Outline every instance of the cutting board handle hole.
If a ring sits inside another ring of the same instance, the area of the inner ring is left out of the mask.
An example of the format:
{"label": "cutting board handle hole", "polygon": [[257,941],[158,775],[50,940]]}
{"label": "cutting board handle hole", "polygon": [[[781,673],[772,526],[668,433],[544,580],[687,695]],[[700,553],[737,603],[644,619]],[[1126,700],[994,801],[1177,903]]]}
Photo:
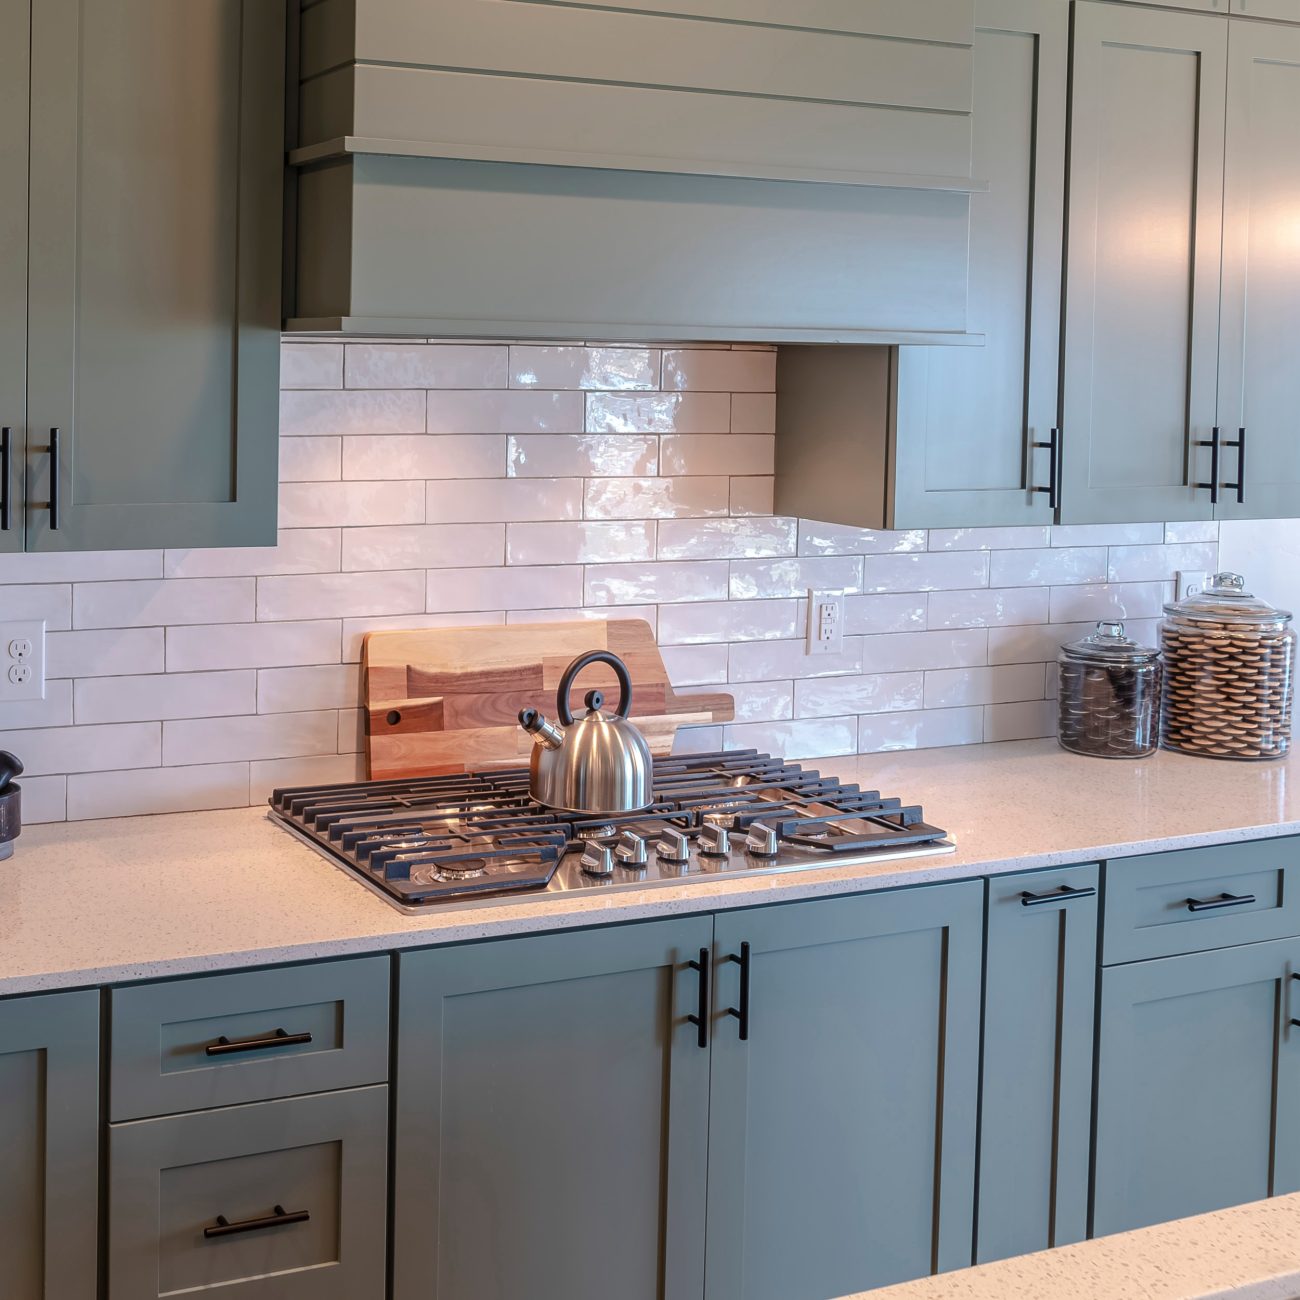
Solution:
{"label": "cutting board handle hole", "polygon": [[402,716],[401,712],[397,710],[390,710],[386,716],[387,723],[391,726],[396,726],[401,722]]}

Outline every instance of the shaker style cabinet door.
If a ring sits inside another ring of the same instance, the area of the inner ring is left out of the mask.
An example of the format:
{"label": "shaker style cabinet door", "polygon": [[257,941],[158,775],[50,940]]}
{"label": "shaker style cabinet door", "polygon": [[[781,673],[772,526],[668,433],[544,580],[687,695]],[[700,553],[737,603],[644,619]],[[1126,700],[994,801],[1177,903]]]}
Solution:
{"label": "shaker style cabinet door", "polygon": [[1087,1221],[1098,912],[1099,867],[1091,865],[1055,871],[996,877],[989,880],[984,1003],[984,1040],[976,1262],[981,1263],[1079,1241],[1087,1235]]}
{"label": "shaker style cabinet door", "polygon": [[1300,941],[1286,939],[1107,968],[1101,980],[1093,1234],[1099,1236],[1177,1219],[1300,1189],[1300,1030],[1289,1022],[1300,1017]]}
{"label": "shaker style cabinet door", "polygon": [[23,471],[26,417],[27,238],[28,121],[30,0],[0,0],[0,176],[5,194],[0,204],[0,554],[24,549]]}
{"label": "shaker style cabinet door", "polygon": [[1300,22],[1300,0],[1229,0],[1230,11],[1234,14],[1256,18],[1271,19],[1293,22]]}
{"label": "shaker style cabinet door", "polygon": [[1230,25],[1224,224],[1224,256],[1219,381],[1220,467],[1217,510],[1219,518],[1275,518],[1300,516],[1300,223],[1300,152],[1296,143],[1296,126],[1300,119],[1300,28],[1236,21]]}
{"label": "shaker style cabinet door", "polygon": [[1210,434],[1216,422],[1216,405],[1227,19],[1079,0],[1075,3],[1064,350],[1062,522],[1077,523],[1211,519],[1211,492],[1195,486],[1210,479]]}
{"label": "shaker style cabinet door", "polygon": [[707,1300],[822,1300],[971,1264],[983,904],[983,882],[961,883],[725,914],[716,918],[716,989],[709,1143]]}
{"label": "shaker style cabinet door", "polygon": [[0,1001],[0,1182],[0,1258],[4,1300],[78,1300],[96,1295],[98,1264],[99,994],[89,991]]}
{"label": "shaker style cabinet door", "polygon": [[709,1088],[708,1032],[687,1019],[707,1017],[707,977],[691,966],[712,943],[713,919],[697,918],[400,954],[396,1069],[393,1300],[675,1300],[702,1295]]}
{"label": "shaker style cabinet door", "polygon": [[1060,306],[1070,5],[1061,0],[978,0],[974,52],[974,175],[990,182],[990,191],[971,197],[969,330],[987,336],[984,348],[901,348],[896,354],[892,525],[897,528],[1051,523],[1056,499],[1051,478],[1059,390]]}
{"label": "shaker style cabinet door", "polygon": [[284,5],[276,0],[95,0],[43,0],[32,6],[31,59],[32,87],[27,549],[40,551],[266,544],[276,540],[278,349],[283,171]]}

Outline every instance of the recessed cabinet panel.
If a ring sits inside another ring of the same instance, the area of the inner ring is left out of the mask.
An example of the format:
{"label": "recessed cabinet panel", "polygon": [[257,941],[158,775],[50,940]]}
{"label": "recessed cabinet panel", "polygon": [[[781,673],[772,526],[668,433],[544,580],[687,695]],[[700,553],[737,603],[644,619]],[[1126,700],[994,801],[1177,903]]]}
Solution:
{"label": "recessed cabinet panel", "polygon": [[1242,22],[1230,25],[1223,291],[1220,358],[1219,421],[1227,445],[1222,450],[1218,512],[1220,518],[1275,518],[1300,516],[1300,280],[1300,153],[1296,146],[1296,128],[1300,118],[1300,29]]}
{"label": "recessed cabinet panel", "polygon": [[1125,0],[1125,2],[1160,6],[1170,8],[1227,14],[1231,4],[1235,7],[1241,4],[1244,0]]}
{"label": "recessed cabinet panel", "polygon": [[0,0],[0,173],[4,178],[4,197],[0,204],[0,552],[21,551],[24,543],[23,474],[26,417],[27,243],[28,108],[28,60],[30,0]]}
{"label": "recessed cabinet panel", "polygon": [[275,542],[275,516],[284,10],[280,3],[245,0],[103,0],[95,4],[45,0],[33,7],[30,331],[28,549],[49,550]]}
{"label": "recessed cabinet panel", "polygon": [[1274,19],[1293,22],[1300,22],[1300,0],[1229,0],[1232,13],[1255,18]]}
{"label": "recessed cabinet panel", "polygon": [[1050,522],[1053,516],[1051,495],[1027,490],[1033,485],[1049,486],[1052,461],[1047,448],[1031,449],[1031,442],[1049,443],[1057,420],[1066,92],[1068,76],[1068,5],[1029,0],[980,0],[976,13],[975,62],[974,173],[990,181],[990,192],[971,197],[969,329],[986,337],[983,349],[902,348],[897,359],[893,528]]}
{"label": "recessed cabinet panel", "polygon": [[1170,13],[1082,1],[1075,6],[1067,289],[1065,315],[1063,520],[1068,523],[1211,518],[1211,493],[1196,487],[1210,472],[1209,451],[1192,444],[1209,438],[1215,422],[1227,22],[1210,16]]}

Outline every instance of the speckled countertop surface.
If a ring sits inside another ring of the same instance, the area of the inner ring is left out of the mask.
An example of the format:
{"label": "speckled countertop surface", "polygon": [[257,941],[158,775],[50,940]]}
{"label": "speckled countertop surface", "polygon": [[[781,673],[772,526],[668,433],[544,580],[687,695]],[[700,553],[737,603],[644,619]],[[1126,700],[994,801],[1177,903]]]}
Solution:
{"label": "speckled countertop surface", "polygon": [[1300,1295],[1300,1198],[1299,1194],[1247,1205],[873,1291],[847,1300],[1216,1300],[1230,1296],[1240,1300],[1293,1300]]}
{"label": "speckled countertop surface", "polygon": [[805,764],[924,805],[929,819],[946,828],[959,845],[954,855],[756,878],[582,896],[533,896],[519,902],[406,915],[377,897],[254,809],[130,818],[30,827],[20,837],[14,857],[0,865],[0,995],[107,983],[700,912],[1029,869],[1176,848],[1300,832],[1300,758],[1261,764],[1224,763],[1168,754],[1137,762],[1111,762],[1066,755],[1052,742],[1034,741],[809,762]]}

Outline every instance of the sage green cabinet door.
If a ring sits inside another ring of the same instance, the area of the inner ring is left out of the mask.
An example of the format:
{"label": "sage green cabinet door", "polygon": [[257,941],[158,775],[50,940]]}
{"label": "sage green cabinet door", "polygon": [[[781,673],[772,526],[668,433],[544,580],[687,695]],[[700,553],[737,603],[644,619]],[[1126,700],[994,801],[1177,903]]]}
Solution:
{"label": "sage green cabinet door", "polygon": [[892,526],[897,528],[1051,523],[1054,514],[1048,494],[1028,489],[1050,486],[1049,450],[1031,448],[1033,442],[1049,443],[1058,412],[1061,277],[1070,6],[1063,0],[978,0],[974,52],[974,174],[990,182],[990,191],[971,198],[969,330],[987,336],[983,349],[902,347],[897,359]]}
{"label": "sage green cabinet door", "polygon": [[[1124,0],[1128,3],[1136,3],[1188,10],[1225,14],[1229,12],[1229,7],[1232,0]],[[1239,5],[1243,0],[1234,0]]]}
{"label": "sage green cabinet door", "polygon": [[99,1102],[99,994],[91,991],[0,1001],[0,1153],[0,1257],[5,1277],[0,1289],[7,1300],[88,1300],[96,1295],[97,1269]]}
{"label": "sage green cabinet door", "polygon": [[[1288,1022],[1300,1012],[1293,973],[1300,968],[1300,941],[1288,939],[1106,968],[1101,981],[1093,1232],[1098,1236],[1250,1202],[1300,1185],[1300,1129],[1294,1116],[1300,1089],[1300,1033]],[[1273,1173],[1275,1112],[1277,1121],[1277,1166]]]}
{"label": "sage green cabinet door", "polygon": [[[983,897],[982,882],[963,883],[719,915],[716,919],[716,990],[709,1143],[707,1300],[820,1300],[971,1264]],[[749,967],[748,1038],[728,1008],[743,1008],[740,964],[747,943]]]}
{"label": "sage green cabinet door", "polygon": [[699,918],[400,954],[396,1069],[393,1300],[677,1300],[702,1294],[710,1054],[698,1045],[698,1028],[686,1018],[700,1013],[700,974],[689,966],[712,941],[712,919]]}
{"label": "sage green cabinet door", "polygon": [[1063,523],[1209,519],[1212,515],[1211,493],[1194,485],[1210,478],[1210,451],[1192,444],[1210,438],[1216,415],[1227,20],[1209,15],[1171,12],[1078,0],[1074,18],[1063,391]]}
{"label": "sage green cabinet door", "polygon": [[[42,0],[32,8],[32,109],[27,548],[41,550],[273,544],[276,536],[278,346],[283,152],[284,5],[277,0],[95,0]],[[51,466],[52,429],[58,429],[58,466]]]}
{"label": "sage green cabinet door", "polygon": [[1243,454],[1240,446],[1223,448],[1219,518],[1300,517],[1300,245],[1296,215],[1300,210],[1300,152],[1296,145],[1296,126],[1300,119],[1300,27],[1241,22],[1230,24],[1224,232],[1224,260],[1219,383],[1219,420],[1225,440],[1238,443],[1241,429],[1246,429],[1245,475],[1240,474]]}
{"label": "sage green cabinet door", "polygon": [[1229,0],[1231,13],[1255,18],[1274,19],[1300,23],[1300,0]]}
{"label": "sage green cabinet door", "polygon": [[4,200],[0,204],[0,552],[22,551],[24,538],[23,481],[22,469],[26,422],[27,226],[29,38],[30,0],[0,0],[0,176],[4,176]]}

